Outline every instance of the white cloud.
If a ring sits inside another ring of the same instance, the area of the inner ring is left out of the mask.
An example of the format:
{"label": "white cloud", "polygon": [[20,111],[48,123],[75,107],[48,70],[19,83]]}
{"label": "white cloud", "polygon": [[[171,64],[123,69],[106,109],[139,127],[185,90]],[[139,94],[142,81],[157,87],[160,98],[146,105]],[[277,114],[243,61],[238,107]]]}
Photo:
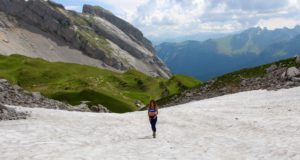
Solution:
{"label": "white cloud", "polygon": [[289,0],[289,4],[291,8],[292,7],[293,9],[293,7],[299,9],[300,9],[300,0]]}
{"label": "white cloud", "polygon": [[116,7],[117,8],[121,9],[127,12],[130,12],[134,10],[139,6],[147,1],[145,0],[107,0],[109,1],[101,0],[97,0],[103,2],[103,3],[107,3],[111,5]]}
{"label": "white cloud", "polygon": [[255,0],[248,1],[240,0],[160,0],[108,0],[95,0],[97,1],[111,5],[114,9],[114,13],[133,24],[143,31],[146,36],[154,37],[163,36],[169,36],[176,35],[176,36],[193,34],[201,32],[233,32],[257,26],[266,27],[272,29],[284,27],[292,27],[300,23],[300,0],[267,0],[269,1]]}
{"label": "white cloud", "polygon": [[168,31],[169,32],[173,32],[177,34],[182,34],[182,31],[187,29],[192,31],[196,25],[201,23],[199,17],[204,14],[205,9],[205,5],[204,0],[194,0],[187,2],[188,1],[172,0],[151,0],[138,7],[136,15],[140,15],[133,19],[132,23],[145,30],[146,35],[158,35],[165,34],[164,32]]}
{"label": "white cloud", "polygon": [[81,6],[77,6],[73,5],[71,6],[66,6],[64,7],[68,10],[73,10],[78,11],[83,7]]}
{"label": "white cloud", "polygon": [[127,19],[125,20],[132,21],[136,16],[137,10],[139,7],[140,6],[148,1],[149,0],[94,0],[103,3],[104,3],[113,7],[114,9],[114,11],[113,12],[122,18]]}
{"label": "white cloud", "polygon": [[258,25],[256,26],[265,27],[272,30],[277,28],[281,28],[285,27],[290,28],[296,27],[295,26],[300,24],[300,22],[298,20],[283,18],[273,18],[269,19],[266,20],[264,18],[263,20],[259,20]]}

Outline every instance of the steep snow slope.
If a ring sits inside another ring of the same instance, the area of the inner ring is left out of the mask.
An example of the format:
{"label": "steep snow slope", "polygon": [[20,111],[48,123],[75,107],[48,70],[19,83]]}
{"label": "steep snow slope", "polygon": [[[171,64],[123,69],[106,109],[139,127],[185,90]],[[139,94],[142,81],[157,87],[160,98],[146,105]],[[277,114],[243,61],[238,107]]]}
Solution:
{"label": "steep snow slope", "polygon": [[18,109],[32,111],[33,115],[28,120],[0,122],[0,159],[7,160],[17,159],[32,160],[54,160],[76,160],[115,159],[210,159],[214,160],[223,159],[233,160],[250,159],[283,159],[300,160],[300,87],[291,89],[276,91],[267,91],[263,90],[240,93],[196,102],[160,110],[158,125],[158,139],[152,139],[145,111],[126,114],[102,114],[71,112],[53,110],[20,108]]}

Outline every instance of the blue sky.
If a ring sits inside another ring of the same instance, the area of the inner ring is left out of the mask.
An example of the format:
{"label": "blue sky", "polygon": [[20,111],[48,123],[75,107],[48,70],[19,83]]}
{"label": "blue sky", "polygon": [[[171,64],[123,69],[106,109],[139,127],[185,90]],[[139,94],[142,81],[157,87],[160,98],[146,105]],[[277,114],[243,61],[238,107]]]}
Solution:
{"label": "blue sky", "polygon": [[84,4],[97,5],[101,6],[109,10],[113,10],[114,8],[109,3],[105,3],[105,1],[91,0],[53,0],[56,2],[62,4],[68,9],[72,10],[76,10],[76,11],[80,12],[82,11],[82,7]]}
{"label": "blue sky", "polygon": [[83,4],[99,5],[109,10],[118,16],[128,21],[140,29],[148,37],[160,37],[185,36],[202,33],[229,33],[243,30],[252,27],[265,27],[272,29],[286,27],[291,28],[300,23],[300,0],[53,0],[62,4],[68,9],[75,10],[80,12]]}

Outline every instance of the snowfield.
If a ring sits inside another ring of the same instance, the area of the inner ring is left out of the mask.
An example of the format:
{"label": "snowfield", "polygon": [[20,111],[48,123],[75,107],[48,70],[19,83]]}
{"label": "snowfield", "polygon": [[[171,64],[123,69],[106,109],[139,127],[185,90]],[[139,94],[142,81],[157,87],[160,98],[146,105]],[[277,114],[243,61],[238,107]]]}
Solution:
{"label": "snowfield", "polygon": [[105,114],[70,112],[65,111],[16,107],[20,110],[32,111],[33,116],[26,120],[0,122],[0,160],[103,160],[110,159],[122,160],[147,159],[151,160],[162,159],[174,159],[185,160],[189,159],[214,160],[296,160],[300,160],[300,87],[291,89],[276,91],[270,91],[260,90],[240,93],[191,103],[160,110],[157,127],[158,131],[156,139],[152,139],[150,125],[145,111],[125,114]]}

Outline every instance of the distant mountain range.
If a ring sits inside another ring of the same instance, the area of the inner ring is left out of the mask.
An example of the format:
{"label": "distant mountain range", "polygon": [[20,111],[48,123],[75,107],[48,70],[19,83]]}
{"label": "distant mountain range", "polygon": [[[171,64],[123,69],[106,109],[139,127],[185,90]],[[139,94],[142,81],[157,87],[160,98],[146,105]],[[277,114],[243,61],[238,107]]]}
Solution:
{"label": "distant mountain range", "polygon": [[169,42],[173,43],[182,42],[188,40],[200,41],[204,41],[210,39],[214,39],[223,37],[228,35],[231,33],[227,33],[209,32],[202,32],[200,33],[188,35],[177,36],[171,33],[170,33],[166,35],[159,35],[158,37],[152,36],[150,36],[148,37],[154,45],[158,45],[164,42]]}
{"label": "distant mountain range", "polygon": [[300,26],[296,26],[295,28],[291,29],[286,28],[273,30],[269,30],[265,28],[251,28],[240,33],[227,36],[217,39],[210,39],[202,42],[198,41],[188,41],[177,43],[163,43],[156,46],[156,48],[158,55],[167,65],[173,73],[180,74],[185,74],[193,76],[201,80],[208,80],[223,74],[244,68],[252,67],[263,64],[295,56],[295,55],[300,53]]}

